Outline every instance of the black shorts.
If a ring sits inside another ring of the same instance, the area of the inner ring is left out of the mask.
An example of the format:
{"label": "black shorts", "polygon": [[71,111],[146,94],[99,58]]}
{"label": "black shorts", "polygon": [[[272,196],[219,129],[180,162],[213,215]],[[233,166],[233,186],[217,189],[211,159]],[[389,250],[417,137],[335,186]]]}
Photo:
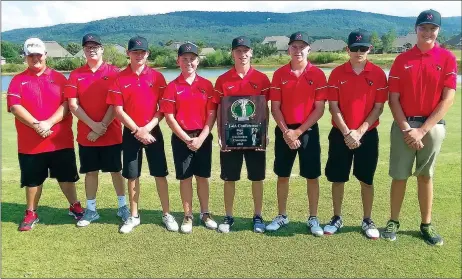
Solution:
{"label": "black shorts", "polygon": [[[277,125],[275,129],[275,152],[274,171],[277,176],[282,177],[290,177],[290,176],[297,152],[299,156],[300,172],[300,176],[309,179],[317,179],[321,174],[321,152],[318,123],[315,123],[312,127],[303,133],[299,138],[301,145],[297,150],[291,150],[284,140],[282,131]],[[291,124],[287,126],[290,129],[297,129],[301,124]]]}
{"label": "black shorts", "polygon": [[50,178],[56,178],[58,182],[76,182],[80,179],[77,170],[75,152],[73,148],[69,148],[55,151],[36,154],[23,154],[19,153],[18,156],[21,173],[21,187],[34,187],[42,185],[45,180],[50,172]]}
{"label": "black shorts", "polygon": [[[213,138],[212,134],[209,134],[201,146],[196,152],[189,149],[186,143],[183,141],[172,132],[171,143],[176,174],[176,179],[181,180],[187,179],[195,175],[200,177],[209,178],[211,175],[212,147],[212,142]],[[200,134],[201,130],[195,131],[184,131],[191,137],[196,137]]]}
{"label": "black shorts", "polygon": [[233,150],[228,152],[220,152],[221,174],[221,179],[225,181],[236,181],[240,180],[240,176],[244,157],[246,164],[249,181],[261,181],[265,179],[266,161],[266,151],[246,150]]}
{"label": "black shorts", "polygon": [[107,146],[83,146],[79,144],[79,148],[80,168],[79,173],[85,173],[92,172],[101,170],[103,172],[120,172],[122,168],[121,158],[122,148],[122,144],[119,144]]}
{"label": "black shorts", "polygon": [[132,179],[140,177],[142,164],[143,152],[142,150],[145,149],[148,164],[150,173],[151,176],[160,177],[164,177],[168,175],[167,163],[164,148],[164,142],[162,133],[158,125],[151,132],[151,133],[157,141],[146,146],[136,139],[128,128],[124,128],[123,133],[123,141],[122,145],[123,155],[123,163],[122,176],[128,179]]}
{"label": "black shorts", "polygon": [[379,141],[378,132],[376,128],[366,132],[361,139],[361,144],[359,148],[352,150],[348,148],[344,141],[344,137],[341,131],[337,128],[333,127],[329,134],[329,146],[328,159],[325,170],[326,178],[331,182],[348,182],[352,163],[354,157],[354,165],[353,174],[358,180],[369,185],[373,185],[373,180],[378,161],[379,148],[378,150]]}

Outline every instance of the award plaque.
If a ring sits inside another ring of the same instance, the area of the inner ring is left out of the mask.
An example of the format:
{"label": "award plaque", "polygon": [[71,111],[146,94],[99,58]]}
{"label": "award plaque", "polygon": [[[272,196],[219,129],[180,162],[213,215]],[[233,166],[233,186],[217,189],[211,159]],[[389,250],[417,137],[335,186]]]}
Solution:
{"label": "award plaque", "polygon": [[222,149],[226,149],[230,150],[237,149],[266,149],[267,116],[266,118],[267,101],[264,95],[253,96],[228,96],[222,97],[221,104],[221,133]]}

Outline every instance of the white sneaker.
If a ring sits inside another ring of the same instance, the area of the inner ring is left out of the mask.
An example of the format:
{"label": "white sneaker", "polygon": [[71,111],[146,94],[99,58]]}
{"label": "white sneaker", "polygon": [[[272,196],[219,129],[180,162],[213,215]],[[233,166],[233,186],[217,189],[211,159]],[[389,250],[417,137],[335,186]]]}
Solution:
{"label": "white sneaker", "polygon": [[324,227],[324,234],[329,235],[331,235],[335,233],[341,228],[343,227],[343,220],[341,216],[334,216],[330,219],[332,220]]}
{"label": "white sneaker", "polygon": [[211,217],[210,213],[206,212],[200,214],[200,218],[202,223],[208,229],[214,230],[217,229],[218,225]]}
{"label": "white sneaker", "polygon": [[130,216],[124,223],[120,229],[119,232],[124,234],[129,233],[133,230],[133,228],[139,225],[140,225],[140,216],[138,217]]}
{"label": "white sneaker", "polygon": [[185,216],[182,223],[181,228],[181,232],[187,234],[191,233],[192,232],[193,222],[193,217],[191,216]]}
{"label": "white sneaker", "polygon": [[178,224],[175,219],[171,214],[168,213],[162,216],[162,221],[165,225],[168,231],[178,232],[179,227]]}
{"label": "white sneaker", "polygon": [[379,238],[380,234],[374,223],[371,219],[367,219],[362,221],[362,230],[368,238],[373,239],[375,240]]}
{"label": "white sneaker", "polygon": [[319,219],[316,217],[310,217],[307,221],[307,225],[310,229],[311,233],[315,236],[323,236],[324,233],[322,228],[320,226]]}
{"label": "white sneaker", "polygon": [[278,215],[277,215],[270,224],[267,225],[266,228],[267,231],[276,231],[281,227],[286,225],[289,223],[289,219],[288,216]]}

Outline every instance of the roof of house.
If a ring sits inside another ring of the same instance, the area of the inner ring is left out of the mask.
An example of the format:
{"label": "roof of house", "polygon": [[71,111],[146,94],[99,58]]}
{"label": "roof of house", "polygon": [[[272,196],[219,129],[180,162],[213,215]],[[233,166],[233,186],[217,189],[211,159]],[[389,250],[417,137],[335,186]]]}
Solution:
{"label": "roof of house", "polygon": [[327,39],[322,39],[314,41],[311,45],[311,48],[313,52],[320,51],[339,51],[344,49],[347,45],[343,40]]}
{"label": "roof of house", "polygon": [[462,41],[462,33],[459,34],[454,36],[445,42],[443,43],[446,45],[456,46],[457,45],[461,45]]}
{"label": "roof of house", "polygon": [[288,48],[289,38],[285,36],[268,36],[270,37],[265,37],[265,38],[262,43],[263,44],[268,44],[270,43],[275,45],[278,51],[286,51]]}
{"label": "roof of house", "polygon": [[2,56],[0,56],[2,61],[3,60],[6,59]]}
{"label": "roof of house", "polygon": [[167,46],[168,45],[164,45],[164,47],[170,49],[174,50],[178,50],[180,48],[178,47],[185,43],[187,42],[179,41],[175,41],[173,42],[169,45]]}
{"label": "roof of house", "polygon": [[47,52],[47,56],[49,57],[56,58],[62,58],[67,57],[71,58],[75,57],[71,54],[64,48],[55,41],[44,41],[45,47]]}
{"label": "roof of house", "polygon": [[214,48],[204,48],[200,51],[199,55],[201,56],[205,56],[211,53],[214,53],[215,52]]}
{"label": "roof of house", "polygon": [[396,38],[393,42],[392,47],[401,47],[407,44],[410,44],[411,46],[415,45],[415,44],[417,40],[417,34],[412,32],[404,36],[400,36]]}

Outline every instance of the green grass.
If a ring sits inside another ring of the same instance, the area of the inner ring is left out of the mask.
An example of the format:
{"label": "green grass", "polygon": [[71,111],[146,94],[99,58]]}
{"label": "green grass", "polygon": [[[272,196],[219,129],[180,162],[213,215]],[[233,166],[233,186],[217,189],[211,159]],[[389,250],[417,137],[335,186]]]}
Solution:
{"label": "green grass", "polygon": [[[420,217],[415,178],[410,179],[401,215],[401,230],[395,243],[382,240],[370,241],[360,234],[360,225],[362,213],[359,184],[353,176],[346,186],[343,210],[345,226],[342,232],[330,237],[315,238],[306,232],[307,203],[305,182],[298,174],[298,165],[294,166],[289,195],[288,211],[291,221],[290,225],[275,233],[256,234],[251,231],[252,203],[250,183],[245,179],[237,183],[235,205],[236,222],[232,234],[220,234],[197,225],[198,199],[194,196],[195,226],[191,235],[167,232],[161,225],[160,203],[155,190],[154,180],[148,175],[146,161],[143,166],[140,208],[142,224],[129,235],[118,234],[119,222],[115,215],[117,203],[109,175],[101,175],[98,204],[101,220],[85,228],[76,228],[75,223],[67,214],[67,204],[55,180],[46,180],[38,212],[42,221],[30,232],[21,233],[16,230],[25,209],[24,190],[19,188],[20,173],[17,158],[16,135],[12,115],[6,113],[4,94],[2,109],[2,277],[134,277],[248,277],[390,277],[461,277],[461,125],[461,105],[459,88],[456,102],[447,116],[447,135],[437,164],[434,182],[434,200],[433,221],[446,242],[443,247],[429,247],[419,236]],[[392,119],[390,111],[386,108],[379,127],[380,139],[380,157],[376,175],[373,217],[378,226],[383,227],[389,216],[389,197],[390,179],[388,175],[389,132]],[[213,167],[210,182],[210,208],[216,219],[221,221],[223,217],[223,183],[219,177],[219,150],[216,143],[213,150]],[[264,216],[267,222],[277,214],[276,178],[272,170],[274,155],[272,142],[267,153],[267,176],[264,194]],[[183,217],[178,183],[175,179],[170,140],[170,131],[163,120],[161,125],[164,133],[170,174],[168,178],[169,183],[171,210],[178,221]],[[332,215],[330,183],[321,175],[320,186],[319,217],[324,225]],[[329,113],[327,109],[320,123],[323,170],[327,159],[327,136],[331,127]],[[84,180],[83,175],[77,185],[79,198],[85,203]],[[272,141],[275,124],[272,120],[270,131]],[[241,177],[246,177],[245,167]]]}

